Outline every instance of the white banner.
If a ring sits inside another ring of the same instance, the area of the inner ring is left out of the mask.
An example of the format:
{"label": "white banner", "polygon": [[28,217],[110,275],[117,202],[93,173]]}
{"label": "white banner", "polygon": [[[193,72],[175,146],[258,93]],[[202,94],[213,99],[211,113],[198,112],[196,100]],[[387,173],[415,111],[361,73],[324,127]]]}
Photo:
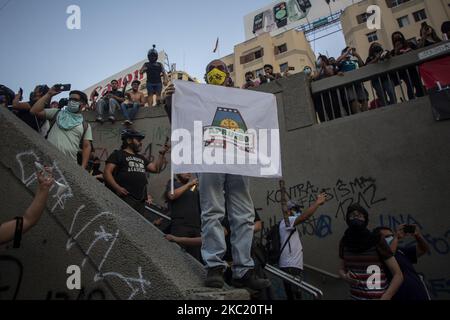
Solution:
{"label": "white banner", "polygon": [[272,94],[258,92],[175,80],[175,92],[172,103],[172,165],[173,173],[224,173],[256,177],[273,178],[282,176],[281,167],[280,141],[276,97]]}

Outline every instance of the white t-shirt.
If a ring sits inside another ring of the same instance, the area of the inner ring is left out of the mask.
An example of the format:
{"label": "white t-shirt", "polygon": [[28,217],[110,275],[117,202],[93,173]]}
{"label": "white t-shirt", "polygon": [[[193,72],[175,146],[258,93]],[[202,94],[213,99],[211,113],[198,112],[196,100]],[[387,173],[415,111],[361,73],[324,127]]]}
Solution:
{"label": "white t-shirt", "polygon": [[[295,231],[290,238],[289,243],[287,243],[284,249],[281,253],[279,263],[279,267],[282,268],[291,267],[298,268],[303,270],[303,250],[301,241],[299,236],[299,232]],[[282,247],[291,233],[296,228],[294,224],[296,217],[291,216],[293,217],[289,217],[290,227],[286,227],[284,219],[280,222],[279,227],[281,246]]]}

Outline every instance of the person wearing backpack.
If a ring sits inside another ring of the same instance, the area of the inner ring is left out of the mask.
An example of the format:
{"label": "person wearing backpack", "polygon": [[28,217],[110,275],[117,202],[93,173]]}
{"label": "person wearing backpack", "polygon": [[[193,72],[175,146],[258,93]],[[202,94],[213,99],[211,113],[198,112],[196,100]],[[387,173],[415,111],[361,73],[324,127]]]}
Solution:
{"label": "person wearing backpack", "polygon": [[81,165],[86,170],[91,152],[92,132],[90,125],[86,123],[82,114],[81,110],[86,107],[88,103],[88,99],[86,94],[80,91],[75,90],[70,92],[68,102],[66,106],[60,110],[56,109],[44,109],[50,102],[53,96],[57,95],[62,92],[57,90],[57,86],[54,86],[33,105],[30,112],[40,118],[48,120],[52,123],[47,134],[47,140],[64,154],[76,162],[78,153],[81,149],[82,158]]}
{"label": "person wearing backpack", "polygon": [[[326,201],[326,194],[324,193],[318,195],[315,203],[302,213],[299,206],[294,201],[290,200],[287,204],[289,216],[288,218],[289,224],[287,227],[284,218],[278,225],[281,245],[278,265],[281,270],[298,278],[302,281],[303,277],[303,249],[299,234],[296,228],[298,225],[308,220]],[[301,292],[294,286],[285,280],[284,283],[287,300],[301,300]]]}

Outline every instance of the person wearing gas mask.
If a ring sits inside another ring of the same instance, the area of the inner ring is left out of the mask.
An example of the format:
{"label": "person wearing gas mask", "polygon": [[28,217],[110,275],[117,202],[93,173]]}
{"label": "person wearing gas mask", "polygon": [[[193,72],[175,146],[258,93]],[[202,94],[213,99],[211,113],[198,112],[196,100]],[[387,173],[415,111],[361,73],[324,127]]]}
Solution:
{"label": "person wearing gas mask", "polygon": [[52,98],[61,92],[54,86],[34,104],[30,111],[34,115],[40,118],[49,120],[51,123],[47,135],[47,140],[64,154],[75,161],[81,158],[81,166],[86,170],[91,152],[92,132],[91,126],[85,121],[81,110],[88,105],[88,99],[86,94],[80,91],[76,90],[70,92],[68,101],[66,106],[60,110],[56,109],[44,109],[45,106],[49,104]]}
{"label": "person wearing gas mask", "polygon": [[[384,240],[380,241],[368,228],[369,219],[367,210],[358,204],[353,204],[348,207],[346,215],[346,222],[348,227],[343,236],[339,244],[340,269],[338,271],[339,276],[350,285],[350,295],[353,300],[370,300],[374,299],[389,300],[394,296],[400,287],[403,281],[403,276],[400,268],[390,248]],[[389,282],[386,275],[387,270],[393,275],[391,281]]]}
{"label": "person wearing gas mask", "polygon": [[156,104],[159,104],[163,85],[162,78],[165,86],[167,83],[167,75],[162,64],[158,60],[158,53],[153,44],[153,48],[148,53],[148,58],[149,62],[146,62],[140,70],[140,74],[146,73],[147,77],[148,104],[149,107],[154,106],[153,100],[153,96],[156,95]]}
{"label": "person wearing gas mask", "polygon": [[[430,252],[430,248],[429,246],[416,225],[407,225],[401,224],[396,232],[387,227],[379,227],[374,229],[375,236],[379,237],[379,241],[385,241],[389,246],[394,254],[402,272],[404,277],[404,281],[399,289],[392,299],[398,301],[419,300],[423,301],[430,300],[425,284],[415,269],[413,265],[417,263],[420,257]],[[412,246],[399,246],[399,242],[406,238],[414,238],[416,245]],[[388,272],[388,278],[391,276]]]}
{"label": "person wearing gas mask", "polygon": [[142,147],[142,142],[145,138],[145,135],[133,129],[124,129],[121,134],[122,142],[121,150],[116,150],[107,158],[104,173],[105,185],[118,195],[121,199],[146,218],[150,220],[150,217],[146,215],[145,208],[145,202],[147,199],[147,172],[154,173],[159,173],[166,160],[165,155],[169,149],[167,145],[159,153],[158,159],[151,163],[147,158],[140,154]]}
{"label": "person wearing gas mask", "polygon": [[[205,283],[206,287],[220,288],[224,287],[224,272],[227,267],[224,257],[227,249],[224,232],[221,222],[225,215],[226,207],[231,229],[231,240],[233,259],[232,271],[233,275],[232,285],[238,288],[248,288],[254,290],[263,290],[271,285],[269,280],[258,277],[255,271],[255,265],[251,255],[251,251],[254,229],[255,211],[249,188],[249,177],[236,175],[217,173],[198,173],[201,211],[201,232],[202,244],[201,253],[207,269],[207,275]],[[225,63],[220,60],[214,60],[206,66],[205,80],[209,85],[226,86],[230,84],[230,74]],[[172,84],[165,90],[166,102],[166,111],[171,119],[171,99],[176,87]]]}

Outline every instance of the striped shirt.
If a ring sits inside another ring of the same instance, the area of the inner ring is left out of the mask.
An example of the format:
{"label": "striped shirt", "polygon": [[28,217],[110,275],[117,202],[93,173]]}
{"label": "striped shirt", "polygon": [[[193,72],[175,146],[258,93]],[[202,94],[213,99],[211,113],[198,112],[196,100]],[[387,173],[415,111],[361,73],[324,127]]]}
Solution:
{"label": "striped shirt", "polygon": [[[363,252],[352,252],[344,246],[341,239],[339,247],[339,255],[342,260],[344,260],[345,272],[351,271],[357,277],[357,283],[350,285],[350,291],[351,299],[356,300],[365,300],[380,299],[387,289],[389,284],[386,274],[386,268],[383,262],[392,257],[393,255],[389,247],[383,239],[381,241]],[[373,276],[376,272],[377,276]]]}

